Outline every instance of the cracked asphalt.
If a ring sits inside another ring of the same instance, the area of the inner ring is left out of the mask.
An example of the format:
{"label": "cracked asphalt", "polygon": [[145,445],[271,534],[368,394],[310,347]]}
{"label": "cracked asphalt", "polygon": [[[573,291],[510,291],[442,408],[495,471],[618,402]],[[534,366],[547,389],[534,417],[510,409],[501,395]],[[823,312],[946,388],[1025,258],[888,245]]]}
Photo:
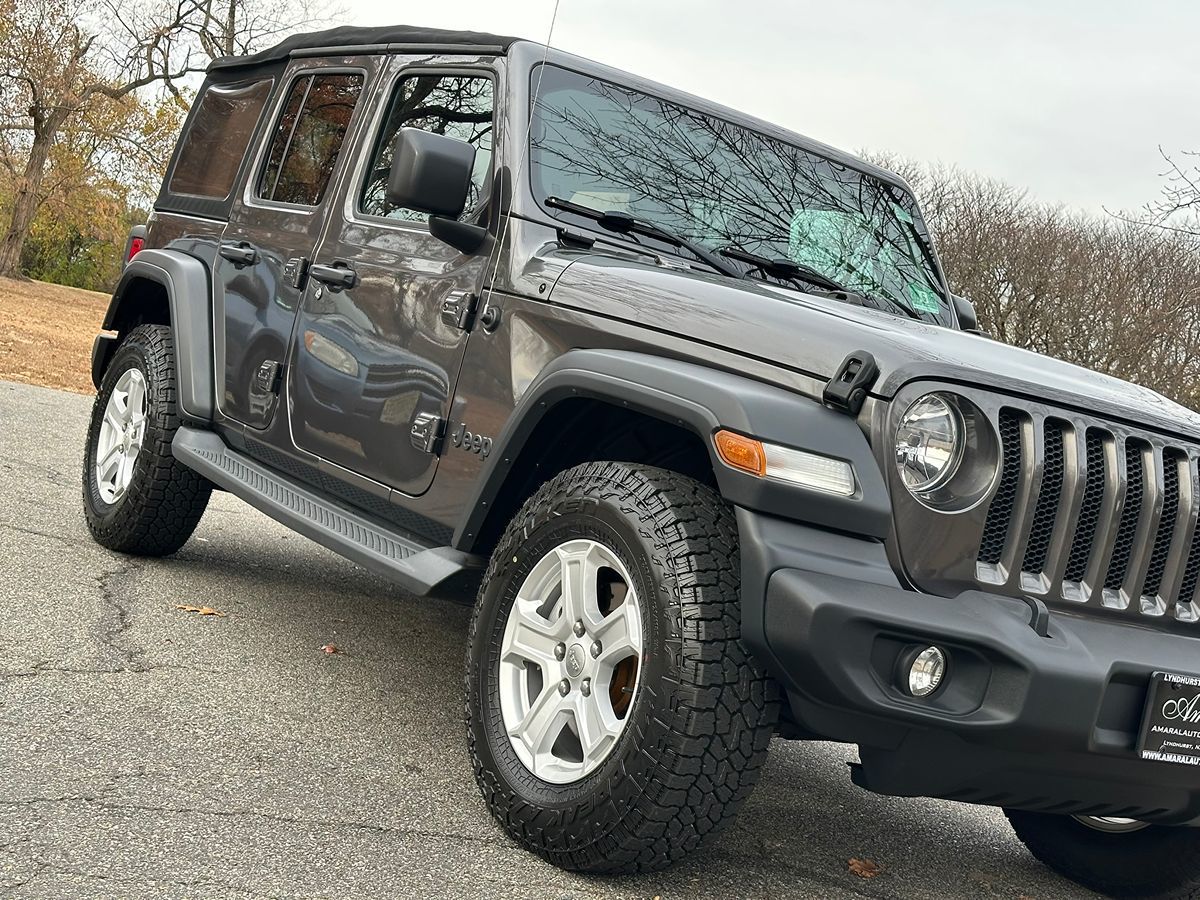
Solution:
{"label": "cracked asphalt", "polygon": [[[1074,898],[1091,896],[1047,872],[1026,853],[996,811],[946,803],[878,797],[852,787],[845,768],[854,748],[777,741],[760,783],[733,830],[692,859],[665,873],[627,879],[589,879],[558,871],[519,849],[493,824],[476,789],[464,747],[461,676],[468,608],[448,602],[416,599],[274,523],[226,494],[216,494],[195,536],[181,552],[164,560],[140,560],[112,554],[91,543],[80,510],[79,469],[90,398],[0,381],[0,897],[485,897],[575,898],[940,897]],[[850,857],[873,859],[884,871],[869,882],[846,871]],[[176,609],[176,604],[216,607],[225,617],[203,616]]]}

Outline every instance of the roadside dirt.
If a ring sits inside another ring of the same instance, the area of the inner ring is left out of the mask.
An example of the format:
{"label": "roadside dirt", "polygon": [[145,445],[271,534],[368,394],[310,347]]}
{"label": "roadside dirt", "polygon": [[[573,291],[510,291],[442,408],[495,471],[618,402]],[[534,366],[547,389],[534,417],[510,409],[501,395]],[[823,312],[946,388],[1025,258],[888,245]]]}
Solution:
{"label": "roadside dirt", "polygon": [[94,393],[89,370],[92,341],[101,324],[109,298],[107,294],[33,281],[23,282],[0,278],[0,379],[39,385],[86,394]]}

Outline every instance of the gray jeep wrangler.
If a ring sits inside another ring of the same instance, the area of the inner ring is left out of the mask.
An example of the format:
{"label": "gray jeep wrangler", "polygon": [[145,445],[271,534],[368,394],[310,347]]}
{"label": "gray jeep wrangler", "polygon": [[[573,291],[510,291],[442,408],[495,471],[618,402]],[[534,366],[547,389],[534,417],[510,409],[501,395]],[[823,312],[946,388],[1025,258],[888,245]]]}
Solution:
{"label": "gray jeep wrangler", "polygon": [[1200,897],[1200,417],[1147,390],[980,337],[969,302],[952,296],[911,190],[892,173],[744,114],[537,44],[501,36],[394,27],[301,34],[259,54],[214,62],[191,110],[149,224],[138,232],[92,356],[97,399],[87,440],[82,499],[94,539],[117,552],[167,556],[188,541],[214,488],[230,492],[306,536],[421,595],[477,593],[466,655],[467,738],[479,786],[496,819],[523,845],[563,867],[589,872],[638,872],[670,865],[729,824],[753,787],[773,736],[857,744],[852,780],[870,791],[1001,806],[1029,850],[1060,873],[1099,890],[1138,896]]}

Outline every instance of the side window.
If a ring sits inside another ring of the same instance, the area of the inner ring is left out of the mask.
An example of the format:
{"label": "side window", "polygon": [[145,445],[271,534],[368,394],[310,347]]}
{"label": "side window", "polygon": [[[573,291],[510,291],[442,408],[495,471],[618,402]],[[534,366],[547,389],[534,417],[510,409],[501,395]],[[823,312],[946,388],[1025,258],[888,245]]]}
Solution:
{"label": "side window", "polygon": [[224,86],[212,85],[205,90],[183,139],[167,190],[171,193],[223,200],[229,196],[272,86],[272,79],[247,84]]}
{"label": "side window", "polygon": [[258,182],[256,196],[265,200],[313,207],[320,203],[333,171],[363,83],[363,77],[358,74],[315,74],[297,78],[291,86],[280,118],[273,135],[267,160]]}
{"label": "side window", "polygon": [[425,221],[426,215],[393,206],[386,200],[386,189],[392,163],[393,141],[400,128],[411,127],[450,136],[476,145],[475,169],[463,217],[469,217],[477,209],[485,187],[493,149],[493,80],[487,75],[446,74],[428,74],[405,77],[397,84],[389,104],[388,111],[373,151],[359,203],[359,211],[367,215],[406,221]]}

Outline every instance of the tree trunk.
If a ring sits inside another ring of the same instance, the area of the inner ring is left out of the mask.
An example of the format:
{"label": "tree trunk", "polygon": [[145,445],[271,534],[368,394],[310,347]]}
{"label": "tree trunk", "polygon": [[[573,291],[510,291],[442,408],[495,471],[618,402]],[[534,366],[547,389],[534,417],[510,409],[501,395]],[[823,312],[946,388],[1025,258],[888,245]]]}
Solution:
{"label": "tree trunk", "polygon": [[0,277],[21,278],[21,258],[24,245],[39,207],[39,194],[47,166],[49,154],[54,138],[55,130],[44,128],[35,132],[28,160],[15,192],[11,218],[0,247]]}
{"label": "tree trunk", "polygon": [[235,39],[236,33],[236,17],[238,0],[229,0],[228,5],[225,38],[225,46],[224,51],[227,56],[235,55],[236,49]]}

